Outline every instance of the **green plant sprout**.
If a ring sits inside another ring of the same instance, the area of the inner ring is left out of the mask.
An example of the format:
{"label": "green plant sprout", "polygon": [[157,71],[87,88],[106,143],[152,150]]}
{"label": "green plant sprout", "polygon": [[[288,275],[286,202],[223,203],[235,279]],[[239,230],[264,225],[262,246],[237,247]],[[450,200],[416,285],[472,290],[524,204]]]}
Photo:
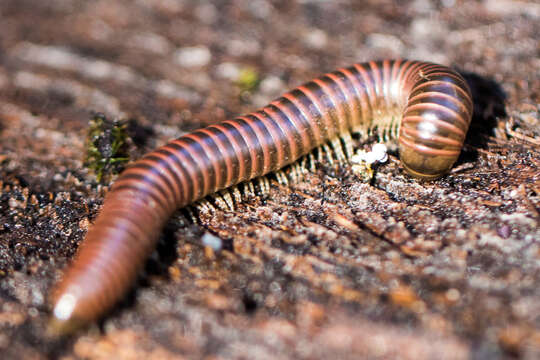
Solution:
{"label": "green plant sprout", "polygon": [[86,154],[84,164],[89,168],[94,171],[98,182],[103,183],[109,180],[113,176],[119,173],[130,159],[129,154],[129,150],[130,138],[127,131],[127,126],[126,122],[116,119],[111,120],[101,113],[96,113],[91,120],[87,137],[86,146]]}
{"label": "green plant sprout", "polygon": [[250,67],[242,68],[235,82],[242,92],[245,91],[250,92],[254,90],[258,86],[260,82],[260,78],[258,72],[254,69]]}

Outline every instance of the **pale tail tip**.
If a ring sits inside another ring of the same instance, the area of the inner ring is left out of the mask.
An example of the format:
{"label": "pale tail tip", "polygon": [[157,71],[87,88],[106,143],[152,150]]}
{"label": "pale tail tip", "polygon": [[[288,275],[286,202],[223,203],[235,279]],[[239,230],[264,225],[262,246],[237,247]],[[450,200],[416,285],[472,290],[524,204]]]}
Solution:
{"label": "pale tail tip", "polygon": [[53,310],[53,316],[61,321],[65,321],[69,319],[72,315],[76,305],[77,301],[76,297],[70,293],[66,293],[61,296],[55,304]]}
{"label": "pale tail tip", "polygon": [[82,321],[73,316],[74,311],[77,301],[74,295],[67,293],[60,297],[53,306],[51,319],[49,321],[47,329],[47,335],[54,337],[65,336],[73,333],[85,324]]}

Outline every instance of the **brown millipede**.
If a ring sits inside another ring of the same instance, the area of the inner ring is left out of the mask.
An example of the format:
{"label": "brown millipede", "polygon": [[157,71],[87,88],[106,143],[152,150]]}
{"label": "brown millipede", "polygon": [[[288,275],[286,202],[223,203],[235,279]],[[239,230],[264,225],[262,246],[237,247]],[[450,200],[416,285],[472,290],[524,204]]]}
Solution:
{"label": "brown millipede", "polygon": [[58,329],[63,330],[98,319],[123,296],[133,283],[139,270],[152,250],[163,226],[174,211],[217,191],[266,174],[290,164],[317,147],[340,138],[346,138],[350,132],[368,133],[373,131],[393,139],[399,132],[398,145],[401,160],[406,170],[415,177],[431,179],[442,175],[450,169],[459,155],[472,115],[472,100],[467,84],[461,76],[447,67],[427,62],[399,60],[386,60],[353,65],[324,75],[292,90],[258,111],[193,132],[174,140],[146,155],[127,169],[113,185],[96,220],[81,245],[74,261],[52,293],[53,319]]}

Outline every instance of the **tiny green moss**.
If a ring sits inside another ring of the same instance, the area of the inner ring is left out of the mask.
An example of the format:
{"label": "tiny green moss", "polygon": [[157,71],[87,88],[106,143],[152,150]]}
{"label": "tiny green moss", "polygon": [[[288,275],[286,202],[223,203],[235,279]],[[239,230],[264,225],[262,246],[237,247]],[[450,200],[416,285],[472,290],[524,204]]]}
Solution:
{"label": "tiny green moss", "polygon": [[126,122],[115,119],[111,120],[100,113],[95,113],[90,123],[86,144],[86,154],[84,164],[89,168],[94,171],[97,181],[101,183],[108,181],[114,175],[118,174],[129,160],[129,136],[127,132],[127,126]]}
{"label": "tiny green moss", "polygon": [[260,84],[260,79],[259,75],[255,69],[247,67],[241,70],[236,80],[236,84],[242,92],[245,91],[250,92],[254,90]]}

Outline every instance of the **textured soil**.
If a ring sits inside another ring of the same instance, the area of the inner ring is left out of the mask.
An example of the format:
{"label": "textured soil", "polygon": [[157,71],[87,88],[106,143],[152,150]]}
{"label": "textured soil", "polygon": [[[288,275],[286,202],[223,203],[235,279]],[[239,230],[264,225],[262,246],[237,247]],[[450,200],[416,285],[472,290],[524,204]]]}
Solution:
{"label": "textured soil", "polygon": [[[295,1],[239,0],[224,1],[152,0],[146,1],[4,0],[0,2],[0,355],[4,359],[178,359],[187,358],[222,359],[465,359],[540,358],[540,5],[535,0]],[[170,222],[132,293],[100,322],[66,338],[50,338],[45,331],[49,313],[48,292],[68,264],[100,208],[111,179],[102,184],[84,163],[85,141],[93,112],[127,121],[132,159],[183,133],[253,110],[289,89],[324,72],[357,62],[398,57],[433,61],[453,66],[466,76],[475,95],[475,115],[462,155],[452,172],[436,181],[422,183],[407,177],[394,151],[388,163],[379,167],[371,184],[360,183],[349,165],[322,162],[304,180],[287,186],[272,181],[270,192],[236,203],[235,210],[191,211],[180,211]],[[224,249],[216,253],[202,243],[220,239]]]}

